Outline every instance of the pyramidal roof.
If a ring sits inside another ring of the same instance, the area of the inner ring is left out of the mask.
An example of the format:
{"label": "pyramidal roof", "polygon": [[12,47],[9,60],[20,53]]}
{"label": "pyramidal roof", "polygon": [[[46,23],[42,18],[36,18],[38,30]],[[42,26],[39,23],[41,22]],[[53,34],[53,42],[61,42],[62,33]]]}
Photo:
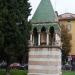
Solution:
{"label": "pyramidal roof", "polygon": [[41,1],[38,7],[31,20],[31,22],[35,23],[46,22],[55,22],[57,18],[54,11],[51,3],[50,0],[41,0]]}

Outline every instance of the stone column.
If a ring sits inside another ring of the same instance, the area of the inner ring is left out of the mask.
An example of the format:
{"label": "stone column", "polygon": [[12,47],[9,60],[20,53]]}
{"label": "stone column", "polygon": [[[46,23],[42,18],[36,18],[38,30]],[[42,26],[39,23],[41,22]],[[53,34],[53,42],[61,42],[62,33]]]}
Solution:
{"label": "stone column", "polygon": [[32,32],[30,35],[30,41],[32,41]]}
{"label": "stone column", "polygon": [[46,37],[47,41],[47,45],[49,45],[49,33],[47,31],[47,39]]}
{"label": "stone column", "polygon": [[55,39],[56,45],[61,46],[61,39],[57,33],[55,35]]}
{"label": "stone column", "polygon": [[40,46],[40,31],[38,34],[38,46]]}
{"label": "stone column", "polygon": [[32,43],[34,46],[34,34],[33,37]]}
{"label": "stone column", "polygon": [[31,32],[30,37],[30,43],[32,46],[32,37],[33,37]]}

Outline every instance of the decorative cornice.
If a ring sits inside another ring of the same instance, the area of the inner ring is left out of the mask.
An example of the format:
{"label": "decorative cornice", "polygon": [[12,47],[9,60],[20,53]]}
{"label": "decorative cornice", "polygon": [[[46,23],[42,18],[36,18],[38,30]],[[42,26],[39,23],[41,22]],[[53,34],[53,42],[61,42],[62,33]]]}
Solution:
{"label": "decorative cornice", "polygon": [[30,22],[33,24],[42,24],[53,23],[60,23],[58,22]]}
{"label": "decorative cornice", "polygon": [[60,47],[58,46],[29,46],[29,48],[56,48],[61,49],[61,45]]}

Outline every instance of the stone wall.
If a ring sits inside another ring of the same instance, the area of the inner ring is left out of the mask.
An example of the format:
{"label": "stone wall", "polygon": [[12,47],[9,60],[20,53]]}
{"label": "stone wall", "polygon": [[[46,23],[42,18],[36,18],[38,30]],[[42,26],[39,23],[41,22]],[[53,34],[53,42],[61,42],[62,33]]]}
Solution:
{"label": "stone wall", "polygon": [[61,75],[61,52],[60,48],[56,48],[44,47],[36,47],[38,48],[34,47],[36,48],[32,47],[34,48],[30,48],[29,55],[29,62],[28,71],[28,75]]}

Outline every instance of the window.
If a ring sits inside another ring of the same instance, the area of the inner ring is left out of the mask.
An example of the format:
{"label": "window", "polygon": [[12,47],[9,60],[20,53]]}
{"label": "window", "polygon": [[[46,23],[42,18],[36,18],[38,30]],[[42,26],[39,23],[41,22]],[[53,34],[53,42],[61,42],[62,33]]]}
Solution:
{"label": "window", "polygon": [[44,27],[42,27],[41,32],[41,45],[44,45],[42,46],[46,45],[46,28]]}
{"label": "window", "polygon": [[67,20],[67,22],[71,22],[71,20]]}
{"label": "window", "polygon": [[68,31],[71,31],[71,24],[69,24],[65,27],[67,27]]}
{"label": "window", "polygon": [[33,36],[34,46],[37,46],[38,44],[38,35],[37,28],[34,28],[33,31]]}
{"label": "window", "polygon": [[50,45],[54,44],[55,40],[55,30],[53,26],[51,26],[49,30],[50,34],[49,39],[50,42],[49,43]]}

